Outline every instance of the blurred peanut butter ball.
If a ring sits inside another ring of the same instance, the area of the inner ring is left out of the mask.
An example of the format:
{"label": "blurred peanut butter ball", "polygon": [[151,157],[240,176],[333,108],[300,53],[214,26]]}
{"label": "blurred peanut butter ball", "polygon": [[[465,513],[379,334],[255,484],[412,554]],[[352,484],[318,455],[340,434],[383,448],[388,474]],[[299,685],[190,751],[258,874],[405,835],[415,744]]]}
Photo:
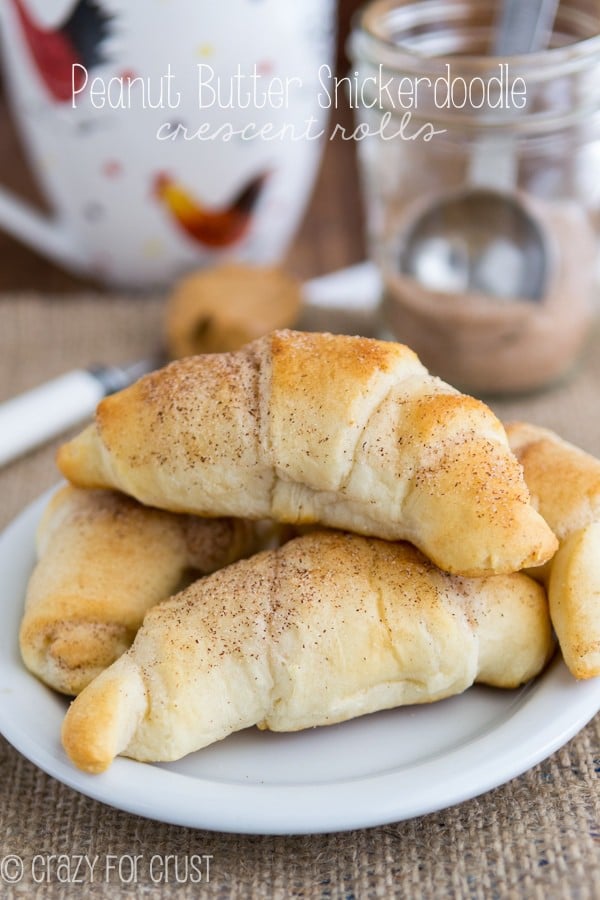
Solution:
{"label": "blurred peanut butter ball", "polygon": [[235,351],[245,344],[275,329],[291,327],[299,317],[302,301],[300,283],[280,269],[237,264],[228,264],[192,273],[179,281],[168,300],[166,312],[166,332],[167,350],[171,358],[176,358],[204,353]]}

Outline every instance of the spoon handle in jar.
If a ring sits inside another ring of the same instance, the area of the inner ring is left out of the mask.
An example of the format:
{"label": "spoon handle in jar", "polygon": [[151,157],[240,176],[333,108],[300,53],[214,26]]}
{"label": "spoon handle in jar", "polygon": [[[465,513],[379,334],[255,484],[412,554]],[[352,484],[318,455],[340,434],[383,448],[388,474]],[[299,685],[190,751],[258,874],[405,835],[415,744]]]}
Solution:
{"label": "spoon handle in jar", "polygon": [[560,0],[505,0],[500,9],[499,21],[496,27],[493,56],[506,57],[537,52],[548,45]]}
{"label": "spoon handle in jar", "polygon": [[[559,0],[503,0],[499,10],[499,17],[495,29],[495,37],[491,53],[493,57],[504,58],[535,52],[546,48],[550,38]],[[492,123],[498,125],[498,131],[478,140],[474,145],[469,167],[469,185],[501,191],[511,191],[517,183],[518,166],[513,137],[504,129],[508,111],[501,106],[493,120],[488,119],[487,124]]]}

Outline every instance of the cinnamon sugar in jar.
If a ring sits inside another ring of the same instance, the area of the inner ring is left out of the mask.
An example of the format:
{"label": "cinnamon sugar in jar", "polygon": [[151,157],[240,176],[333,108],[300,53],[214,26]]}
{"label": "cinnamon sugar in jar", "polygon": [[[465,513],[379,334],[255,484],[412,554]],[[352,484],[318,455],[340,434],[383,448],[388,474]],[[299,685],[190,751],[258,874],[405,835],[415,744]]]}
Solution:
{"label": "cinnamon sugar in jar", "polygon": [[[594,320],[598,270],[598,229],[600,221],[600,7],[590,0],[562,0],[547,51],[503,59],[489,55],[499,4],[462,0],[374,0],[358,18],[351,40],[355,82],[363,85],[355,113],[369,135],[357,143],[365,192],[370,252],[382,272],[384,292],[380,310],[385,332],[412,347],[434,374],[475,393],[513,393],[541,388],[566,376],[579,358]],[[497,150],[489,152],[489,166],[510,165],[513,169],[508,193],[525,209],[543,236],[548,268],[542,294],[535,299],[512,292],[509,267],[499,275],[507,294],[500,296],[441,284],[434,269],[408,273],[401,263],[408,237],[422,212],[472,186],[473,160],[487,140]],[[469,85],[478,88],[469,98]]]}

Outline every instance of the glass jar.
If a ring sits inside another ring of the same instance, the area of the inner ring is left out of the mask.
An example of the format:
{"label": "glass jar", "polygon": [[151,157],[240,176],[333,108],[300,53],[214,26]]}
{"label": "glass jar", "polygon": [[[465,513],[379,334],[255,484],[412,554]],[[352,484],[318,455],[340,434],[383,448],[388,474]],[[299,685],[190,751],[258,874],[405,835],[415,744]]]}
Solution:
{"label": "glass jar", "polygon": [[[393,337],[410,345],[432,371],[464,389],[486,394],[532,390],[555,381],[572,369],[591,329],[598,272],[598,232],[600,221],[600,5],[590,0],[562,0],[546,51],[505,58],[491,55],[500,3],[470,0],[375,0],[361,12],[351,37],[350,52],[354,65],[347,84],[358,123],[356,136],[365,194],[370,252],[382,271],[384,290],[381,311],[384,327]],[[473,277],[472,259],[479,252],[478,277]]]}

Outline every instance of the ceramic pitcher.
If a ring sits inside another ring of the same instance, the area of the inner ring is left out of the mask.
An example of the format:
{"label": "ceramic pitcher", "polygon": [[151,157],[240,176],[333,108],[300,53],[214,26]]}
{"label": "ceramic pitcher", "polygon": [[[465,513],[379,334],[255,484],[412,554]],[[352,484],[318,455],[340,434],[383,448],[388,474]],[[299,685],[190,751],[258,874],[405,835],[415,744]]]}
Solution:
{"label": "ceramic pitcher", "polygon": [[305,208],[324,141],[327,110],[319,100],[319,89],[333,52],[334,0],[126,0],[4,0],[0,5],[3,67],[9,97],[31,166],[54,212],[50,220],[0,189],[0,226],[71,269],[93,275],[107,283],[141,288],[168,282],[183,270],[227,257],[262,263],[277,261],[286,248]]}

